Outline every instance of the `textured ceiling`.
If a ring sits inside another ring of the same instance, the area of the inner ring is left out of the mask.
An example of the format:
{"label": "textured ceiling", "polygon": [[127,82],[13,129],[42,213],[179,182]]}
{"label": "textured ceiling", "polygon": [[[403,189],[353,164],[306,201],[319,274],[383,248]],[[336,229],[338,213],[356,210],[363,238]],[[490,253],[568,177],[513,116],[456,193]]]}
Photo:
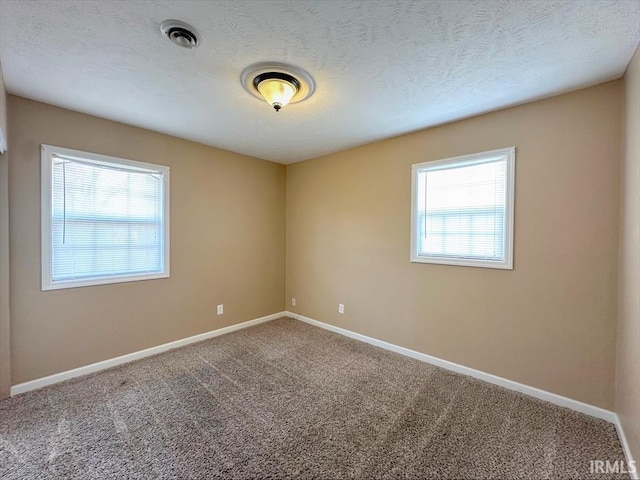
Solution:
{"label": "textured ceiling", "polygon": [[[224,1],[0,0],[0,55],[7,87],[10,93],[277,162],[290,163],[472,115],[620,77],[640,39],[640,0],[466,0],[300,1],[242,0]],[[244,91],[239,76],[247,65],[264,61],[287,62],[306,69],[316,78],[316,95],[302,103],[288,106],[279,113]],[[179,48],[162,37],[158,24],[171,18],[187,21],[205,37],[202,46],[193,50]]]}

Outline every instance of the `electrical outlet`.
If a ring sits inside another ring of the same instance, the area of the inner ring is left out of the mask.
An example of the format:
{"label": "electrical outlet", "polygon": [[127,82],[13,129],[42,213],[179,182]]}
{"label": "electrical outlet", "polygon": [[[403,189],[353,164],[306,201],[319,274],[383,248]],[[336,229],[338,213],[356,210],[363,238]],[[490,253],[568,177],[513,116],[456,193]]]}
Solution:
{"label": "electrical outlet", "polygon": [[223,304],[221,304],[217,306],[217,315],[222,315],[224,312],[224,308]]}
{"label": "electrical outlet", "polygon": [[291,300],[291,304],[292,306],[296,306],[296,298],[292,297]]}
{"label": "electrical outlet", "polygon": [[340,314],[344,314],[344,306],[343,304],[339,304],[338,307],[338,313]]}

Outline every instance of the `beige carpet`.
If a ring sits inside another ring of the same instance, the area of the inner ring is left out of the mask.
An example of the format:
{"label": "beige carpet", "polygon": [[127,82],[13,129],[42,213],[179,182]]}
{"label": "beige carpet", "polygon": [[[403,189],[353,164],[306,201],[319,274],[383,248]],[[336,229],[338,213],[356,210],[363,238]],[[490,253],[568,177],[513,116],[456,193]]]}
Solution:
{"label": "beige carpet", "polygon": [[97,479],[316,478],[320,479],[435,478],[629,478],[624,476],[590,474],[591,460],[622,460],[624,456],[613,425],[301,323],[291,319],[280,319],[113,369],[12,398],[0,403],[0,479]]}

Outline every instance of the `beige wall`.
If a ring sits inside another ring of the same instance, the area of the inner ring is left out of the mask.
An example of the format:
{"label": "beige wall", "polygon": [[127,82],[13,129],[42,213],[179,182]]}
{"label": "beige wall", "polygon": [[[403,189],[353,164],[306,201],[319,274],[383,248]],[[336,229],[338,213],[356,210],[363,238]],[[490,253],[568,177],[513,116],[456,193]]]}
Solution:
{"label": "beige wall", "polygon": [[[0,154],[0,400],[9,396],[11,383],[10,366],[10,339],[9,284],[9,234],[8,159],[8,152]],[[4,151],[6,136],[6,104],[7,100],[2,71],[0,66],[0,138],[0,151]]]}
{"label": "beige wall", "polygon": [[621,201],[619,302],[618,315],[618,346],[616,389],[616,409],[624,429],[632,453],[636,461],[640,461],[640,132],[640,48],[635,54],[625,74],[624,132]]}
{"label": "beige wall", "polygon": [[0,399],[6,398],[10,395],[11,379],[10,334],[10,288],[9,267],[10,263],[9,252],[9,209],[8,204],[9,200],[8,189],[8,152],[0,154]]}
{"label": "beige wall", "polygon": [[[285,166],[248,157],[28,100],[9,96],[9,125],[11,152],[9,167],[10,197],[12,383],[19,383],[283,310],[284,286],[285,196]],[[42,292],[40,286],[40,143],[49,144],[171,166],[171,278]],[[225,305],[225,315],[216,316],[216,304]]]}
{"label": "beige wall", "polygon": [[[591,88],[434,128],[289,166],[287,172],[287,306],[295,296],[298,307],[287,307],[304,315],[415,350],[609,409],[613,407],[616,325],[619,194],[622,82],[614,81]],[[517,146],[514,271],[410,263],[410,164],[500,148]],[[345,315],[337,314],[337,303],[345,303]]]}

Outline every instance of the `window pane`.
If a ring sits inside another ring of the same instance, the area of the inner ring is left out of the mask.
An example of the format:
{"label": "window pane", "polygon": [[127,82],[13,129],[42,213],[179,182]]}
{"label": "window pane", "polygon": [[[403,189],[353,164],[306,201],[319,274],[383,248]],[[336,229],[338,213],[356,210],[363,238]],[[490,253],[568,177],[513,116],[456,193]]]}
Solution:
{"label": "window pane", "polygon": [[125,275],[160,273],[164,270],[163,239],[163,176],[162,172],[148,171],[117,164],[108,165],[54,155],[52,161],[52,213],[51,225],[52,251],[52,281]]}
{"label": "window pane", "polygon": [[476,161],[435,167],[426,167],[418,172],[417,185],[417,215],[418,255],[453,257],[463,259],[474,259],[500,261],[504,260],[505,252],[504,235],[506,199],[506,159],[499,158],[480,163]]}

